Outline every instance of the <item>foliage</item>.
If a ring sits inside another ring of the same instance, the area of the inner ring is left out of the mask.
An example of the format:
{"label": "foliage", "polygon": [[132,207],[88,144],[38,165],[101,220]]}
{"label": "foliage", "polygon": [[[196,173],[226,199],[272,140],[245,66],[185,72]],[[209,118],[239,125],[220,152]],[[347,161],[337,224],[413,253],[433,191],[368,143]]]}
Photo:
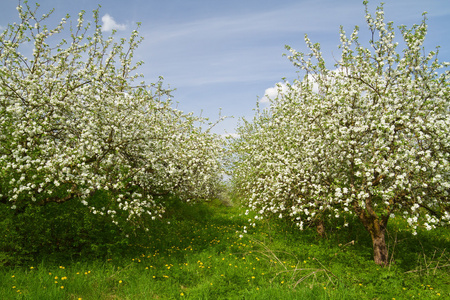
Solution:
{"label": "foliage", "polygon": [[249,210],[257,212],[256,219],[264,218],[272,215],[292,219],[301,229],[306,223],[355,214],[370,233],[374,247],[374,258],[377,264],[387,264],[388,259],[384,236],[388,220],[396,215],[404,217],[414,232],[421,221],[428,230],[450,221],[450,150],[450,106],[449,72],[440,70],[449,64],[438,62],[437,51],[424,54],[423,44],[427,31],[426,19],[409,29],[403,26],[399,28],[405,44],[402,53],[398,53],[393,22],[385,23],[383,7],[378,7],[374,18],[369,12],[366,4],[366,21],[371,34],[370,47],[364,47],[358,40],[358,27],[348,37],[341,27],[340,34],[342,54],[333,71],[328,69],[320,51],[320,45],[312,43],[306,34],[305,41],[311,53],[306,55],[287,47],[293,64],[305,72],[305,76],[282,88],[267,110],[258,111],[252,122],[245,121],[238,131],[239,137],[231,145],[237,154],[234,166],[234,182],[238,192],[245,196]]}
{"label": "foliage", "polygon": [[[148,85],[136,82],[140,75],[136,73],[141,61],[133,65],[133,55],[141,39],[137,30],[133,30],[129,39],[116,39],[114,34],[104,38],[97,10],[93,12],[94,22],[92,26],[84,20],[85,12],[80,12],[75,26],[64,32],[69,16],[61,20],[57,26],[49,28],[47,24],[51,13],[40,16],[26,2],[17,6],[20,22],[8,26],[0,35],[0,203],[20,213],[40,210],[34,207],[70,201],[82,203],[92,214],[107,215],[117,224],[129,221],[138,227],[144,214],[157,219],[164,210],[164,200],[171,194],[187,201],[211,197],[220,178],[221,139],[207,130],[202,130],[201,125],[209,126],[207,120],[183,113],[172,107],[169,90],[164,89],[161,81]],[[110,201],[98,203],[99,197]]]}
{"label": "foliage", "polygon": [[[126,251],[129,243],[129,236],[135,234],[137,230],[127,226],[119,227],[112,223],[109,215],[93,215],[88,208],[78,201],[67,201],[62,203],[49,203],[45,206],[28,206],[20,213],[5,206],[0,206],[0,231],[2,232],[0,240],[0,265],[24,265],[35,264],[44,258],[49,262],[58,262],[62,260],[79,260],[99,258],[104,258],[113,254],[120,255]],[[108,202],[110,198],[99,195],[95,201],[99,204]]]}

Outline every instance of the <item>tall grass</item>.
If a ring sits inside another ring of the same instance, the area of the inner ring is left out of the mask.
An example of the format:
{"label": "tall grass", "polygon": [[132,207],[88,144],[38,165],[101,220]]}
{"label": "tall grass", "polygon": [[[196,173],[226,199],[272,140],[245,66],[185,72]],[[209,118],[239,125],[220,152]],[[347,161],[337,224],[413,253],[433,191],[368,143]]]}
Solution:
{"label": "tall grass", "polygon": [[249,224],[239,208],[224,206],[218,201],[193,206],[174,201],[169,208],[167,220],[154,222],[152,230],[146,234],[130,237],[129,243],[119,255],[112,253],[103,258],[78,257],[57,262],[51,257],[43,257],[39,263],[17,266],[3,266],[0,272],[0,299],[395,299],[444,299],[450,297],[450,234],[447,227],[430,232],[420,231],[417,236],[411,235],[401,220],[394,219],[387,232],[392,264],[386,268],[381,268],[373,264],[371,242],[358,222],[354,221],[345,230],[337,229],[341,224],[328,224],[327,238],[319,238],[312,228],[301,232],[281,220],[270,220],[259,223],[240,239],[244,227]]}

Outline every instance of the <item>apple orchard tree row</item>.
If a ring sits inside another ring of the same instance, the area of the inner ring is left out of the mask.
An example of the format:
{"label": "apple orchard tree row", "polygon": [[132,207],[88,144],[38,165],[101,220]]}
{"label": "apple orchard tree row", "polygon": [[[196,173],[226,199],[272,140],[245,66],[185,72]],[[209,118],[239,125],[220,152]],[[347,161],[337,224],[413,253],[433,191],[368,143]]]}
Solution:
{"label": "apple orchard tree row", "polygon": [[[209,197],[214,193],[221,169],[220,160],[223,151],[220,138],[200,128],[199,123],[208,126],[205,120],[172,108],[169,91],[162,88],[161,81],[151,85],[133,83],[143,75],[137,75],[136,70],[142,62],[132,65],[134,52],[141,40],[137,30],[133,31],[129,39],[116,42],[113,35],[104,39],[99,23],[98,10],[94,12],[94,27],[84,21],[84,12],[80,13],[75,26],[70,28],[70,33],[63,33],[68,16],[51,30],[44,23],[51,14],[40,16],[25,3],[25,7],[19,4],[17,8],[21,23],[9,25],[0,35],[0,201],[19,211],[29,205],[44,205],[51,202],[80,201],[94,213],[111,215],[116,224],[120,218],[113,218],[120,214],[128,220],[147,214],[158,218],[165,209],[158,199],[165,195],[176,195],[186,200]],[[104,207],[94,207],[89,200],[100,191],[112,199]],[[27,51],[31,46],[32,52],[28,57],[19,51]]]}
{"label": "apple orchard tree row", "polygon": [[385,23],[383,7],[378,7],[374,17],[369,12],[365,1],[367,24],[371,33],[370,47],[363,47],[358,40],[358,27],[348,37],[341,27],[340,35],[342,55],[334,70],[327,69],[318,44],[314,44],[305,36],[310,53],[306,55],[288,47],[291,62],[306,73],[304,78],[287,85],[287,91],[280,92],[268,109],[257,113],[252,122],[245,121],[238,131],[239,137],[232,143],[237,156],[234,166],[234,181],[238,190],[246,197],[248,208],[256,212],[255,220],[273,215],[293,220],[301,230],[306,222],[319,224],[326,218],[337,218],[351,214],[356,215],[371,235],[375,262],[380,265],[388,264],[388,253],[385,240],[385,230],[389,219],[395,216],[406,218],[414,233],[420,224],[429,229],[441,224],[448,224],[450,217],[450,131],[449,71],[441,71],[449,63],[438,63],[437,52],[424,53],[423,43],[427,32],[426,20],[410,29],[399,27],[405,45],[401,52],[397,52],[398,43],[394,42],[393,22]]}

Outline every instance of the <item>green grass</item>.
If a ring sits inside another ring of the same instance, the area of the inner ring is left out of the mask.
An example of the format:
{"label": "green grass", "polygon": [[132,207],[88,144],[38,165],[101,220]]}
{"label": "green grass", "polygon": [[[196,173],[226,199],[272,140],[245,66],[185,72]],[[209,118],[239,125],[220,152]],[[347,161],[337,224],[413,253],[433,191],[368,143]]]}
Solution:
{"label": "green grass", "polygon": [[241,239],[243,227],[249,224],[239,208],[223,206],[217,200],[209,203],[192,206],[174,202],[168,213],[168,219],[154,223],[154,227],[148,234],[132,238],[128,250],[103,259],[86,257],[56,262],[50,257],[44,258],[42,262],[31,265],[10,267],[3,266],[0,270],[0,299],[333,299],[450,299],[450,234],[447,227],[429,232],[420,231],[417,236],[411,235],[400,220],[394,219],[390,226],[388,240],[393,263],[385,269],[373,264],[371,244],[364,229],[356,222],[351,222],[348,228],[338,230],[339,224],[328,224],[327,238],[319,239],[312,228],[301,232],[280,220],[260,223]]}

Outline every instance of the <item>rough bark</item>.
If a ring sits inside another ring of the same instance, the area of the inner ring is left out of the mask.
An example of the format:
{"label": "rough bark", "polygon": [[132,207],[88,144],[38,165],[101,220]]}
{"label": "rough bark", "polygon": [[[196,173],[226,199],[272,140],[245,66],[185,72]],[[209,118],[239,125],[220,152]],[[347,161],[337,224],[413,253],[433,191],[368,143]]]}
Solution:
{"label": "rough bark", "polygon": [[385,214],[380,216],[374,209],[372,201],[372,198],[369,197],[365,202],[365,209],[361,208],[357,201],[353,202],[353,208],[356,214],[366,229],[370,234],[372,240],[373,250],[373,256],[374,262],[378,265],[383,266],[387,266],[389,262],[388,250],[386,245],[385,234],[389,218],[389,214]]}
{"label": "rough bark", "polygon": [[319,236],[323,238],[324,237],[326,236],[325,228],[324,223],[322,219],[320,219],[316,221],[316,229]]}
{"label": "rough bark", "polygon": [[383,266],[387,266],[388,264],[388,250],[386,245],[385,236],[385,230],[380,230],[382,231],[371,233],[373,248],[374,262],[378,265]]}
{"label": "rough bark", "polygon": [[369,232],[371,236],[373,248],[373,256],[374,262],[378,265],[383,266],[387,266],[389,262],[388,259],[388,250],[386,244],[385,235],[386,225],[384,220],[380,220],[376,218],[366,218],[363,222],[364,226]]}

